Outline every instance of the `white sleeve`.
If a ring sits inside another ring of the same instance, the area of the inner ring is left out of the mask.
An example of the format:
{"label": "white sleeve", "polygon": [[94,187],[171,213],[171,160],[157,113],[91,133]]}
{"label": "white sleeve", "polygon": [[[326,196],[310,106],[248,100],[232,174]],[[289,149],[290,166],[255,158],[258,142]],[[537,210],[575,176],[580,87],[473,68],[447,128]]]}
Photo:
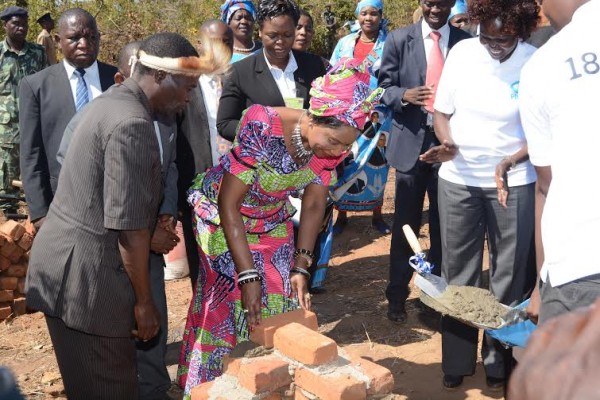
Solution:
{"label": "white sleeve", "polygon": [[552,138],[549,117],[544,99],[547,86],[540,71],[539,64],[530,62],[526,64],[521,73],[519,88],[519,106],[521,122],[524,130],[527,142],[530,159],[533,165],[542,167],[551,165],[551,156]]}
{"label": "white sleeve", "polygon": [[449,52],[443,67],[442,73],[437,90],[434,105],[434,109],[448,115],[454,114],[455,108],[455,93],[460,84],[461,75],[460,74],[465,61],[464,56],[459,55],[464,53],[459,49],[453,48],[452,52]]}

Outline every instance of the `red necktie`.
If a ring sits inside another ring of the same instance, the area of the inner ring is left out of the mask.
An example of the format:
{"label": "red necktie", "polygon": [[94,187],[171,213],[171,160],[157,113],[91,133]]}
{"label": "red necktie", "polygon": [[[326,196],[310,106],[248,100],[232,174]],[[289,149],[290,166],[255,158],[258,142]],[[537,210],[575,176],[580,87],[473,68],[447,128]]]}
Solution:
{"label": "red necktie", "polygon": [[431,31],[430,36],[433,41],[434,42],[430,52],[427,64],[426,79],[426,85],[429,86],[433,85],[434,94],[430,99],[425,102],[425,109],[429,112],[433,113],[434,109],[433,106],[435,98],[435,93],[437,92],[437,88],[441,75],[444,63],[444,59],[439,44],[441,34],[436,31]]}

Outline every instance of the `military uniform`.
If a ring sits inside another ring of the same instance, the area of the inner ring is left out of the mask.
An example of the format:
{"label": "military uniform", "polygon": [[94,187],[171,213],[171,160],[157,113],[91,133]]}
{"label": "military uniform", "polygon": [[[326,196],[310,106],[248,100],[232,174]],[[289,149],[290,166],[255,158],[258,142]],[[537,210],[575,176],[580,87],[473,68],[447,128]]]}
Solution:
{"label": "military uniform", "polygon": [[[47,61],[44,49],[39,45],[26,42],[21,51],[17,52],[10,48],[5,38],[0,44],[0,193],[6,193],[15,192],[11,184],[12,179],[19,179],[19,128],[18,121],[18,87],[21,80],[24,76],[29,75],[41,70],[47,66]],[[2,203],[0,200],[0,207],[4,208]]]}

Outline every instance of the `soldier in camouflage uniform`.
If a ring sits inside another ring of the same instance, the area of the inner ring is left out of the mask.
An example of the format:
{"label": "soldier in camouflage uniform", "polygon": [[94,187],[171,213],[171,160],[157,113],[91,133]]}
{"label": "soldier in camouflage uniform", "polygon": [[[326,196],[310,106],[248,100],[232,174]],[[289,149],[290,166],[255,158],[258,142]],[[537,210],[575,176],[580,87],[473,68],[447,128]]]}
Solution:
{"label": "soldier in camouflage uniform", "polygon": [[[19,144],[20,140],[18,120],[18,86],[23,77],[41,70],[47,66],[47,60],[43,47],[25,41],[28,30],[28,12],[21,7],[11,6],[2,11],[0,15],[6,34],[6,38],[0,42],[0,194],[18,194],[18,190],[14,189],[11,183],[13,179],[19,179]],[[0,198],[0,210],[14,212],[16,203]]]}

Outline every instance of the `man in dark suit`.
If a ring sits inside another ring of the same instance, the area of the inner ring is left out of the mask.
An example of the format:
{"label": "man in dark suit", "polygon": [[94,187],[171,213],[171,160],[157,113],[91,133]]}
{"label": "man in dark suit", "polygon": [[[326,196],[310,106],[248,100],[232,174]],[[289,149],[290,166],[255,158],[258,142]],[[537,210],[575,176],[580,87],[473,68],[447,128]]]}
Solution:
{"label": "man in dark suit", "polygon": [[[286,105],[284,98],[271,72],[263,51],[254,54],[233,64],[231,72],[225,79],[219,106],[217,121],[218,133],[227,140],[234,141],[237,126],[244,110],[254,104],[259,104],[277,107]],[[292,51],[291,52],[297,64],[297,68],[293,74],[296,87],[296,97],[302,99],[302,105],[304,109],[308,109],[310,85],[314,79],[325,74],[325,67],[320,57],[309,53]]]}
{"label": "man in dark suit", "polygon": [[447,21],[451,9],[454,5],[455,0],[421,0],[423,19],[415,24],[394,31],[388,35],[384,48],[379,76],[379,84],[386,90],[381,101],[393,111],[393,119],[386,152],[387,161],[396,171],[395,211],[390,252],[390,278],[386,292],[388,303],[388,316],[390,320],[402,322],[406,319],[405,302],[409,293],[409,282],[412,276],[412,269],[407,262],[413,253],[403,234],[402,226],[408,223],[418,235],[421,222],[424,197],[427,191],[429,202],[429,229],[431,244],[428,258],[435,266],[434,273],[440,274],[441,262],[441,247],[437,201],[437,183],[439,164],[428,164],[419,160],[419,156],[431,147],[439,144],[433,131],[431,106],[435,95],[435,82],[426,82],[428,63],[431,71],[434,57],[430,56],[434,50],[444,59],[454,44],[463,39],[470,37],[468,33],[449,25]]}
{"label": "man in dark suit", "polygon": [[27,77],[21,82],[19,103],[20,109],[21,153],[20,164],[23,184],[31,220],[39,227],[47,213],[56,190],[60,168],[56,157],[65,128],[75,113],[88,102],[98,96],[114,83],[113,79],[117,68],[97,61],[100,37],[94,17],[82,8],[73,8],[64,12],[59,19],[58,24],[63,61]]}
{"label": "man in dark suit", "polygon": [[189,100],[189,91],[197,86],[197,79],[204,70],[199,67],[208,64],[185,38],[172,32],[152,35],[141,44],[139,55],[132,77],[98,98],[76,116],[81,120],[75,127],[60,176],[55,200],[51,203],[46,220],[37,235],[32,248],[26,285],[28,306],[44,313],[67,394],[72,399],[104,398],[109,399],[139,399],[135,346],[132,336],[148,343],[159,331],[159,317],[151,290],[148,264],[151,247],[151,239],[164,190],[163,178],[166,144],[157,122],[169,123]]}

